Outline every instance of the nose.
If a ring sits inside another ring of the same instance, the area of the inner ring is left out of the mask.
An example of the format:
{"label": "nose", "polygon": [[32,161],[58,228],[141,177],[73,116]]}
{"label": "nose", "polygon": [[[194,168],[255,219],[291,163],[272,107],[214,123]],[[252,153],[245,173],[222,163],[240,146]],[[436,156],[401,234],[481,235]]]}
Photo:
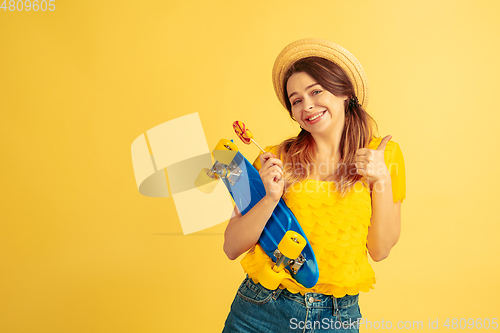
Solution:
{"label": "nose", "polygon": [[313,110],[314,106],[314,104],[312,100],[308,98],[304,100],[304,109],[305,111],[309,111]]}

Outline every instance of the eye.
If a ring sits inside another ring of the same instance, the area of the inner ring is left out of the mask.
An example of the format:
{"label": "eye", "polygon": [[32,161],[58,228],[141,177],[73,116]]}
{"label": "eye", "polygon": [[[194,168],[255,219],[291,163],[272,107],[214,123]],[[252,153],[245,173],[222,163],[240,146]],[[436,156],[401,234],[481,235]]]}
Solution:
{"label": "eye", "polygon": [[295,99],[297,100],[293,101],[292,105],[296,105],[302,100],[299,99]]}
{"label": "eye", "polygon": [[314,90],[312,93],[312,95],[316,95],[322,92],[321,90]]}

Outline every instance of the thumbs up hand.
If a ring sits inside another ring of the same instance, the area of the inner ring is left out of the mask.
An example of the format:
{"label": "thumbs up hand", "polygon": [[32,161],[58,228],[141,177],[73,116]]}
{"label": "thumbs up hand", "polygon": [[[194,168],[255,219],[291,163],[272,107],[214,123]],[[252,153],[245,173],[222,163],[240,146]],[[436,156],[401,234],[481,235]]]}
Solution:
{"label": "thumbs up hand", "polygon": [[387,144],[392,137],[393,136],[388,135],[382,139],[377,149],[373,149],[363,148],[357,150],[355,157],[355,164],[357,171],[357,173],[363,176],[370,182],[375,182],[385,180],[390,180],[390,174],[384,160],[384,152]]}

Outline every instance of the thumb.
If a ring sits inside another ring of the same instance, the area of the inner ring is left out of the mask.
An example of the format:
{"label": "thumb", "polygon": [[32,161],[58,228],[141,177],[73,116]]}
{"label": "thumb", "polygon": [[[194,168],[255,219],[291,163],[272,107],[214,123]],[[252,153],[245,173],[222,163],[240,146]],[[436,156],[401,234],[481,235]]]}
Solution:
{"label": "thumb", "polygon": [[381,141],[378,147],[377,146],[377,150],[381,150],[384,151],[388,142],[389,142],[392,137],[393,136],[389,135],[385,137],[381,140]]}

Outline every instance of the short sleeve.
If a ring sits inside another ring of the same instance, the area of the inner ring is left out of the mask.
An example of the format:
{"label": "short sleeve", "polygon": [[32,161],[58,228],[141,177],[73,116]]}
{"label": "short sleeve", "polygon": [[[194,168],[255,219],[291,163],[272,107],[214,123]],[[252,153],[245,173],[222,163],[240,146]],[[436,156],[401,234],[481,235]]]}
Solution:
{"label": "short sleeve", "polygon": [[[253,164],[254,167],[258,170],[260,170],[261,166],[260,159],[260,155],[264,153],[261,151],[260,151]],[[267,146],[263,149],[267,152],[271,152],[276,155],[277,150],[277,146]]]}
{"label": "short sleeve", "polygon": [[393,194],[393,202],[395,203],[399,201],[403,202],[406,197],[406,177],[404,160],[402,152],[398,143],[392,141],[392,145],[386,147],[386,155],[390,147],[390,154],[387,160],[386,156],[386,164],[389,170],[391,177],[392,188]]}

